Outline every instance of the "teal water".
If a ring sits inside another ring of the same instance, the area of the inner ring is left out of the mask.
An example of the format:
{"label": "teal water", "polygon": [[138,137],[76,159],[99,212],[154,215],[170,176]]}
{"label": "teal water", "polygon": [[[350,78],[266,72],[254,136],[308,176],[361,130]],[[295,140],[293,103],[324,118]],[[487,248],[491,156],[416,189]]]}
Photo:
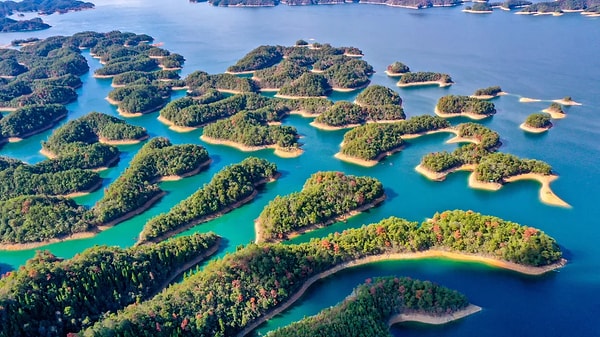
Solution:
{"label": "teal water", "polygon": [[[151,34],[168,49],[186,56],[187,61],[181,75],[197,70],[220,73],[254,47],[263,44],[291,44],[300,38],[360,47],[377,72],[371,82],[396,88],[402,97],[407,115],[431,114],[438,98],[447,94],[471,94],[476,88],[498,85],[511,94],[494,100],[499,113],[482,123],[500,133],[504,152],[547,161],[561,177],[551,185],[556,193],[573,206],[572,210],[548,206],[538,200],[538,183],[522,182],[507,185],[497,192],[478,191],[467,188],[467,173],[451,174],[444,183],[430,182],[413,171],[422,156],[428,152],[455,149],[455,144],[444,144],[450,135],[437,134],[411,141],[407,148],[372,168],[364,168],[333,159],[345,131],[323,132],[309,126],[310,119],[291,116],[284,123],[295,126],[303,136],[305,153],[297,159],[280,159],[267,149],[253,154],[276,162],[283,174],[282,179],[267,185],[255,201],[220,218],[184,233],[214,231],[225,238],[226,244],[219,256],[253,240],[253,221],[271,198],[299,190],[307,177],[319,170],[340,170],[350,174],[375,176],[383,182],[389,198],[379,207],[340,224],[296,238],[295,243],[395,215],[420,222],[437,211],[459,208],[490,214],[544,230],[559,241],[570,263],[558,272],[540,277],[529,277],[476,264],[432,259],[421,261],[379,263],[345,271],[314,285],[299,303],[258,330],[261,334],[337,303],[349,294],[352,288],[371,276],[396,274],[431,280],[467,294],[472,302],[484,308],[482,312],[449,325],[434,327],[412,324],[395,326],[392,330],[398,336],[600,336],[596,320],[600,311],[600,229],[597,225],[600,181],[596,177],[600,163],[598,151],[600,68],[598,64],[600,20],[575,15],[532,17],[498,11],[491,15],[466,15],[457,8],[443,8],[418,11],[380,6],[358,5],[260,8],[219,8],[177,0],[116,1],[99,0],[95,10],[43,17],[53,28],[42,32],[1,34],[0,45],[17,38],[69,35],[82,30],[110,31],[115,29]],[[95,244],[131,246],[145,222],[190,195],[223,166],[240,161],[249,154],[226,147],[205,144],[214,162],[209,169],[194,177],[161,185],[168,193],[154,208],[91,239],[66,242],[43,247],[60,256],[69,257]],[[570,95],[584,106],[567,108],[568,118],[558,121],[546,135],[529,136],[517,127],[528,115],[549,106],[549,102],[519,103],[520,96],[550,100]],[[457,84],[449,88],[399,89],[383,72],[387,65],[399,59],[415,70],[448,72]],[[116,110],[103,99],[111,89],[109,80],[96,80],[87,73],[77,101],[68,105],[71,120],[93,110],[116,115]],[[32,163],[42,160],[40,142],[50,136],[50,130],[19,143],[9,144],[0,149],[0,155],[13,156]],[[156,120],[156,113],[127,121],[147,128],[152,136],[166,136],[174,143],[199,143],[200,130],[178,135]],[[105,187],[122,172],[141,145],[123,146],[120,164],[103,173]],[[33,255],[34,251],[1,252],[0,260],[1,271],[17,268]],[[76,200],[90,206],[104,193],[100,190]],[[353,100],[355,94],[334,94],[333,99]],[[100,65],[85,53],[93,70]]]}

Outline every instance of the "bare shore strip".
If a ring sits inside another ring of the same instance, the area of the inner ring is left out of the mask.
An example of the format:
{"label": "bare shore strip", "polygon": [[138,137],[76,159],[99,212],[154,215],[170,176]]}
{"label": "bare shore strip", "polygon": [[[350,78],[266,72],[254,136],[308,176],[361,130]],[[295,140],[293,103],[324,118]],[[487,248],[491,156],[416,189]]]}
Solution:
{"label": "bare shore strip", "polygon": [[136,139],[110,140],[108,139],[103,137],[99,137],[98,140],[101,143],[108,145],[130,145],[137,144],[149,138],[149,135],[146,135]]}
{"label": "bare shore strip", "polygon": [[251,152],[266,149],[275,149],[274,154],[282,158],[294,158],[299,156],[303,153],[302,149],[298,148],[291,151],[286,150],[274,144],[270,145],[256,146],[247,146],[237,142],[227,140],[223,140],[205,136],[206,135],[201,135],[200,139],[207,143],[215,145],[223,145],[235,148],[241,151],[246,152]]}
{"label": "bare shore strip", "polygon": [[405,74],[407,73],[405,72],[398,73],[387,71],[389,70],[385,70],[384,72],[387,76],[392,77],[400,77]]}
{"label": "bare shore strip", "polygon": [[446,113],[439,110],[437,106],[436,106],[434,111],[437,116],[444,118],[465,117],[475,120],[481,120],[489,117],[493,115],[490,114],[475,114],[467,112],[453,113]]}
{"label": "bare shore strip", "polygon": [[450,82],[446,82],[439,80],[441,81],[426,81],[418,82],[406,83],[402,83],[398,82],[397,85],[399,87],[406,87],[425,86],[437,85],[440,87],[447,87],[452,85],[454,83]]}
{"label": "bare shore strip", "polygon": [[[199,218],[191,221],[182,226],[172,230],[166,232],[162,235],[156,238],[151,239],[146,241],[142,241],[141,233],[136,245],[143,244],[150,242],[159,242],[178,234],[191,228],[201,223],[207,222],[222,216],[227,213],[244,205],[250,202],[255,198],[258,193],[259,192],[255,189],[250,195],[243,199],[231,205],[230,205],[219,211]],[[276,173],[272,178],[262,180],[254,184],[255,187],[274,181],[280,176],[280,173]]]}
{"label": "bare shore strip", "polygon": [[[113,164],[114,164],[120,160],[120,156],[118,155],[117,155],[107,163],[106,162],[105,166],[89,169],[95,172],[98,172],[106,170],[113,166]],[[43,155],[49,159],[54,159],[58,157],[56,154],[46,149],[43,148],[38,152]]]}
{"label": "bare shore strip", "polygon": [[519,128],[527,132],[531,133],[535,133],[537,134],[545,132],[549,130],[552,126],[551,126],[544,128],[539,128],[533,127],[525,123],[523,123],[519,125]]}
{"label": "bare shore strip", "polygon": [[493,258],[483,256],[437,250],[427,250],[427,251],[411,253],[393,253],[370,256],[358,259],[353,261],[345,262],[325,271],[315,275],[310,278],[303,283],[302,287],[287,300],[278,306],[248,325],[235,336],[239,337],[243,337],[255,329],[261,324],[287,309],[297,301],[309,289],[311,285],[320,280],[345,269],[381,261],[400,260],[412,260],[430,258],[442,258],[457,261],[461,261],[476,262],[529,275],[540,275],[559,268],[565,265],[567,261],[563,259],[555,264],[541,267],[536,267],[526,266]]}
{"label": "bare shore strip", "polygon": [[[582,104],[578,102],[571,100],[559,99],[555,99],[553,100],[549,100],[552,102],[567,106],[581,106]],[[519,97],[519,102],[523,103],[540,102],[544,100],[538,99],[525,97],[521,97],[520,99]]]}
{"label": "bare shore strip", "polygon": [[566,117],[566,114],[563,112],[549,107],[549,108],[544,109],[541,111],[550,114],[551,118],[554,119],[562,119]]}
{"label": "bare shore strip", "polygon": [[489,100],[495,98],[499,96],[503,96],[509,94],[507,93],[503,91],[502,91],[494,95],[472,95],[468,97],[479,99],[482,100]]}
{"label": "bare shore strip", "polygon": [[[415,170],[429,179],[435,181],[443,181],[449,173],[460,171],[469,171],[473,172],[469,176],[468,184],[470,188],[492,191],[496,191],[501,189],[504,184],[493,182],[484,182],[477,179],[475,174],[476,164],[467,164],[453,168],[440,172],[434,172],[426,168],[420,164],[415,167]],[[559,177],[556,175],[545,175],[534,173],[527,173],[513,176],[504,179],[504,183],[509,183],[524,180],[531,180],[538,181],[541,185],[539,193],[539,197],[542,202],[549,205],[570,208],[571,206],[555,194],[550,187],[550,183]]]}
{"label": "bare shore strip", "polygon": [[[352,128],[357,127],[362,125],[364,124],[349,124],[338,126],[332,126],[324,123],[320,123],[315,121],[312,122],[308,124],[318,129],[326,131],[334,131]],[[397,123],[398,122],[404,121],[404,119],[400,119],[396,120],[376,120],[378,121],[370,120],[366,121],[366,124],[378,123],[383,124]],[[302,116],[305,117],[307,116]]]}
{"label": "bare shore strip", "polygon": [[[291,232],[287,234],[287,238],[290,239],[298,236],[327,226],[339,222],[344,221],[367,210],[372,208],[380,204],[387,198],[385,194],[380,197],[376,199],[371,202],[361,206],[344,214],[340,215],[325,222],[308,226]],[[260,243],[265,241],[261,228],[261,223],[257,220],[254,222],[255,234],[255,243]]]}
{"label": "bare shore strip", "polygon": [[465,317],[478,312],[482,310],[482,308],[473,304],[469,304],[466,308],[449,314],[437,315],[428,314],[420,313],[401,313],[393,316],[389,319],[388,324],[390,326],[400,323],[405,322],[416,322],[435,325],[439,325],[448,323]]}
{"label": "bare shore strip", "polygon": [[180,133],[185,133],[190,132],[197,129],[197,127],[192,127],[178,126],[176,125],[171,121],[167,119],[160,115],[157,118],[158,121],[168,126],[170,130]]}

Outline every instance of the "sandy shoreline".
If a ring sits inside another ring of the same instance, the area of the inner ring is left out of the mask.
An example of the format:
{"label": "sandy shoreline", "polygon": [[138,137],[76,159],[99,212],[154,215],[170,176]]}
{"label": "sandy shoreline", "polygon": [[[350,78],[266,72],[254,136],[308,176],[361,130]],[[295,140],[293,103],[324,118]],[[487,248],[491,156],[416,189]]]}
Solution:
{"label": "sandy shoreline", "polygon": [[488,100],[501,96],[507,95],[507,93],[502,91],[494,95],[471,95],[468,97],[484,100]]}
{"label": "sandy shoreline", "polygon": [[235,336],[239,337],[243,337],[258,327],[259,325],[285,310],[297,301],[308,290],[311,285],[320,280],[345,269],[381,261],[400,260],[410,260],[428,258],[445,258],[458,261],[462,261],[477,262],[529,275],[540,275],[559,268],[565,265],[567,261],[563,259],[556,263],[548,266],[540,267],[534,267],[519,265],[514,263],[486,257],[482,256],[451,252],[436,250],[428,250],[428,251],[412,253],[393,253],[370,256],[342,263],[327,270],[313,276],[304,282],[301,288],[280,305],[268,311],[258,319],[250,323]]}
{"label": "sandy shoreline", "polygon": [[333,131],[347,129],[357,127],[363,125],[361,124],[350,124],[342,126],[332,126],[314,121],[308,124],[318,129],[326,131]]}
{"label": "sandy shoreline", "polygon": [[543,175],[532,173],[527,174],[522,174],[505,179],[506,182],[513,182],[523,180],[533,180],[537,181],[542,185],[539,192],[539,196],[541,201],[547,204],[557,206],[569,208],[571,207],[570,205],[560,198],[552,191],[550,187],[550,183],[559,178],[555,175]]}
{"label": "sandy shoreline", "polygon": [[467,164],[455,167],[439,172],[435,172],[426,168],[421,163],[415,167],[416,171],[424,176],[430,180],[435,181],[441,181],[445,180],[446,176],[451,173],[459,171],[474,171],[477,165],[471,164]]}
{"label": "sandy shoreline", "polygon": [[98,226],[99,231],[105,230],[119,223],[127,220],[131,218],[144,212],[150,208],[159,200],[165,195],[168,194],[164,191],[162,191],[152,198],[148,200],[148,201],[138,208],[126,213],[119,217],[106,223],[104,223]]}
{"label": "sandy shoreline", "polygon": [[157,118],[158,121],[168,126],[170,130],[180,133],[185,133],[190,132],[197,129],[197,127],[192,127],[178,126],[174,124],[174,123],[160,115]]}
{"label": "sandy shoreline", "polygon": [[65,195],[57,195],[58,197],[69,198],[73,198],[83,196],[91,193],[97,190],[102,187],[102,180],[101,178],[98,182],[91,187],[89,189],[77,192],[73,192]]}
{"label": "sandy shoreline", "polygon": [[28,250],[48,245],[55,243],[73,240],[81,239],[90,238],[96,235],[100,231],[87,231],[83,232],[75,233],[61,238],[55,238],[43,241],[38,242],[22,243],[17,243],[5,244],[7,243],[0,244],[0,251],[11,251]]}
{"label": "sandy shoreline", "polygon": [[303,152],[303,150],[299,148],[293,151],[288,151],[281,148],[274,144],[270,145],[254,146],[247,146],[237,142],[227,140],[217,139],[203,135],[199,138],[204,142],[215,145],[223,145],[235,148],[241,151],[246,152],[251,152],[266,149],[273,149],[275,150],[274,154],[286,158],[292,158],[300,156]]}
{"label": "sandy shoreline", "polygon": [[34,130],[27,133],[18,137],[10,137],[8,138],[8,142],[12,143],[19,142],[29,137],[48,130],[53,128],[59,121],[67,117],[68,113],[65,113],[58,116],[54,119],[47,125],[39,129]]}
{"label": "sandy shoreline", "polygon": [[231,71],[225,71],[225,74],[239,75],[244,74],[254,74],[256,70],[252,70],[250,71],[233,72]]}
{"label": "sandy shoreline", "polygon": [[[291,232],[286,235],[286,240],[290,239],[303,234],[309,232],[319,229],[338,222],[344,221],[369,209],[375,207],[381,203],[386,199],[386,195],[384,193],[382,196],[376,199],[369,203],[363,205],[346,213],[342,214],[322,223],[310,225]],[[259,243],[264,242],[260,223],[258,219],[254,221],[255,237],[255,243]],[[269,239],[268,242],[274,242],[275,240]],[[279,242],[284,240],[277,240]]]}
{"label": "sandy shoreline", "polygon": [[542,99],[537,99],[525,97],[520,97],[519,100],[519,102],[523,103],[540,102],[541,100]]}
{"label": "sandy shoreline", "polygon": [[298,115],[305,118],[315,118],[321,114],[317,113],[310,113],[305,110],[293,110],[288,113],[291,115]]}
{"label": "sandy shoreline", "polygon": [[128,118],[139,117],[145,114],[151,113],[159,110],[166,106],[167,102],[167,101],[162,102],[159,106],[153,107],[144,111],[138,112],[130,112],[124,111],[120,108],[117,108],[117,110],[118,114],[124,117]]}
{"label": "sandy shoreline", "polygon": [[130,145],[137,144],[149,138],[149,135],[146,135],[142,137],[137,139],[133,139],[113,140],[109,140],[103,137],[99,137],[98,140],[100,143],[110,145]]}
{"label": "sandy shoreline", "polygon": [[539,134],[547,131],[553,126],[550,126],[546,128],[538,128],[530,126],[524,122],[525,123],[520,124],[519,127],[521,129],[527,132]]}
{"label": "sandy shoreline", "polygon": [[49,159],[53,159],[57,158],[57,155],[50,151],[45,149],[42,146],[42,149],[38,152],[41,154],[45,156]]}
{"label": "sandy shoreline", "polygon": [[151,183],[155,183],[169,181],[177,181],[182,179],[188,177],[198,174],[198,173],[209,165],[212,161],[213,160],[209,158],[193,170],[190,171],[179,175],[172,175],[164,176],[160,177]]}
{"label": "sandy shoreline", "polygon": [[388,325],[391,326],[398,323],[407,322],[418,322],[428,324],[439,325],[448,323],[465,317],[478,312],[482,310],[482,308],[473,304],[469,304],[466,308],[449,314],[437,315],[428,314],[420,313],[402,313],[392,316],[388,321]]}
{"label": "sandy shoreline", "polygon": [[366,88],[369,84],[371,82],[369,82],[365,84],[354,88],[346,88],[336,87],[332,87],[332,90],[338,92],[351,92],[362,89]]}
{"label": "sandy shoreline", "polygon": [[462,12],[474,14],[492,14],[493,12],[492,10],[480,11],[471,10],[463,9]]}
{"label": "sandy shoreline", "polygon": [[334,157],[340,160],[354,164],[366,167],[372,167],[376,165],[383,159],[388,156],[392,155],[403,150],[405,146],[404,144],[389,150],[381,153],[377,155],[374,159],[368,160],[355,157],[344,154],[341,152],[335,153]]}
{"label": "sandy shoreline", "polygon": [[446,113],[439,110],[437,106],[436,106],[434,110],[435,114],[443,118],[465,117],[475,120],[481,120],[489,117],[493,115],[492,114],[486,115],[488,114],[475,114],[466,112],[456,113]]}
{"label": "sandy shoreline", "polygon": [[295,99],[312,98],[327,98],[327,96],[295,96],[287,95],[277,94],[273,96],[277,98],[291,99]]}
{"label": "sandy shoreline", "polygon": [[572,100],[556,99],[551,101],[562,105],[571,106],[580,106],[583,104],[574,101]]}
{"label": "sandy shoreline", "polygon": [[566,117],[566,114],[563,112],[550,108],[546,108],[541,111],[550,114],[551,118],[554,119],[562,119]]}
{"label": "sandy shoreline", "polygon": [[440,87],[445,87],[450,86],[454,83],[449,82],[451,83],[440,81],[422,81],[422,82],[402,83],[398,82],[396,85],[399,87],[405,87],[424,86],[437,85]]}
{"label": "sandy shoreline", "polygon": [[397,73],[391,72],[387,70],[384,71],[384,72],[387,76],[392,77],[400,77],[405,74],[406,74],[406,72],[402,73]]}

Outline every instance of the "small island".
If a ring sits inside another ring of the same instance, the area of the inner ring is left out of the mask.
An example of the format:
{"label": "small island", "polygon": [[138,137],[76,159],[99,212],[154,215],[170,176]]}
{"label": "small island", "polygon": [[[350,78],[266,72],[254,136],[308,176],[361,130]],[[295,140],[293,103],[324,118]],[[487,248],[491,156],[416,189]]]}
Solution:
{"label": "small island", "polygon": [[140,234],[138,243],[159,242],[177,234],[198,224],[218,217],[251,201],[258,193],[256,187],[274,180],[278,177],[277,166],[265,160],[253,157],[249,157],[240,163],[228,166],[213,176],[212,180],[186,199],[175,206],[167,213],[163,213],[147,222]]}
{"label": "small island", "polygon": [[436,105],[435,112],[439,117],[449,118],[461,116],[467,117],[476,120],[484,119],[491,116],[496,113],[495,105],[493,103],[467,96],[447,95],[440,98]]}
{"label": "small island", "polygon": [[388,65],[385,72],[387,76],[392,77],[399,77],[405,74],[406,73],[410,72],[410,68],[402,62],[397,61],[393,63],[389,65]]}
{"label": "small island", "polygon": [[43,22],[41,18],[34,18],[27,20],[15,20],[5,17],[19,12],[19,16],[26,12],[36,12],[40,15],[49,15],[55,13],[66,13],[72,11],[76,11],[95,8],[93,3],[76,0],[46,1],[24,0],[19,2],[13,1],[3,1],[0,11],[0,32],[25,32],[41,30],[50,28],[51,26]]}
{"label": "small island", "polygon": [[582,105],[582,104],[575,101],[570,97],[572,96],[565,96],[565,97],[561,99],[553,100],[553,102],[563,105],[570,106],[578,106]]}
{"label": "small island", "polygon": [[136,117],[159,110],[167,104],[171,91],[170,87],[154,85],[150,85],[129,85],[116,88],[110,92],[107,98],[110,104],[113,104],[118,106],[117,112],[124,117]]}
{"label": "small island", "polygon": [[441,73],[429,72],[410,72],[403,74],[396,86],[403,87],[422,86],[437,85],[440,87],[446,87],[452,85],[453,81],[449,75]]}
{"label": "small island", "polygon": [[554,119],[561,119],[566,117],[566,114],[562,107],[563,106],[558,103],[554,102],[552,102],[549,107],[543,110],[543,112],[547,113]]}
{"label": "small island", "polygon": [[281,118],[287,113],[287,110],[262,109],[250,112],[242,111],[233,116],[226,119],[219,120],[204,127],[201,139],[206,142],[212,144],[220,144],[234,147],[242,151],[247,152],[255,151],[268,148],[274,148],[276,155],[289,158],[301,155],[303,151],[301,150],[297,141],[299,137],[295,128],[290,126],[276,125],[272,123],[280,123]]}
{"label": "small island", "polygon": [[524,123],[522,123],[519,127],[523,130],[527,132],[534,133],[542,133],[548,131],[553,125],[551,121],[551,116],[546,113],[535,113],[528,116]]}
{"label": "small island", "polygon": [[382,184],[374,178],[346,175],[340,172],[317,172],[306,181],[301,192],[297,192],[283,197],[278,197],[270,202],[262,211],[255,223],[255,227],[257,234],[256,242],[271,241],[280,241],[340,221],[373,207],[382,202],[385,198]]}
{"label": "small island", "polygon": [[31,105],[16,109],[16,110],[0,120],[0,130],[2,137],[6,138],[11,142],[17,142],[23,139],[47,130],[51,128],[67,116],[67,110],[63,105],[57,104],[48,104],[46,105]]}
{"label": "small island", "polygon": [[[27,261],[23,267],[2,277],[0,287],[4,290],[0,297],[0,305],[3,309],[3,314],[0,318],[0,335],[39,336],[39,331],[46,328],[47,324],[53,325],[55,336],[68,336],[74,332],[87,328],[104,317],[105,312],[115,312],[137,302],[152,298],[185,271],[197,264],[206,260],[219,249],[220,238],[213,233],[189,235],[154,245],[148,245],[123,249],[116,246],[93,246],[69,259],[58,258],[48,251],[36,251],[35,256]],[[30,312],[36,313],[37,319],[31,320]],[[32,298],[44,298],[44,301],[33,301]]]}
{"label": "small island", "polygon": [[[487,264],[494,268],[504,268],[519,273],[538,275],[550,272],[565,265],[561,250],[555,240],[540,230],[498,218],[468,211],[455,210],[438,213],[422,224],[392,217],[373,224],[336,233],[301,244],[250,244],[214,261],[205,268],[166,289],[153,298],[106,317],[82,332],[84,336],[98,335],[107,328],[116,335],[140,335],[150,327],[154,329],[158,325],[164,335],[176,334],[182,324],[189,329],[190,334],[198,336],[204,335],[245,336],[259,325],[296,302],[317,281],[345,269],[380,261],[442,257],[447,259]],[[176,318],[169,310],[154,310],[158,308],[178,307]],[[220,319],[228,324],[219,324]]]}
{"label": "small island", "polygon": [[408,138],[412,138],[437,131],[441,132],[450,127],[450,123],[445,119],[435,116],[424,115],[413,117],[405,121],[401,121],[396,123],[388,123],[378,124],[372,123],[357,127],[346,133],[342,142],[340,152],[336,153],[335,157],[341,160],[363,166],[370,167],[374,166],[385,157],[401,150],[404,145],[404,137]]}
{"label": "small island", "polygon": [[502,95],[506,95],[506,93],[502,91],[501,87],[497,86],[492,86],[485,88],[477,89],[471,97],[474,98],[488,100]]}
{"label": "small island", "polygon": [[417,280],[406,277],[394,277],[390,276],[371,279],[360,285],[342,302],[333,307],[324,310],[314,316],[308,317],[284,327],[280,328],[269,333],[269,337],[320,336],[384,336],[389,335],[389,326],[406,321],[415,321],[428,324],[444,324],[478,312],[482,308],[469,304],[465,295],[430,282]]}
{"label": "small island", "polygon": [[493,7],[487,1],[485,2],[476,2],[471,6],[466,6],[462,11],[467,13],[478,14],[489,14],[493,13]]}

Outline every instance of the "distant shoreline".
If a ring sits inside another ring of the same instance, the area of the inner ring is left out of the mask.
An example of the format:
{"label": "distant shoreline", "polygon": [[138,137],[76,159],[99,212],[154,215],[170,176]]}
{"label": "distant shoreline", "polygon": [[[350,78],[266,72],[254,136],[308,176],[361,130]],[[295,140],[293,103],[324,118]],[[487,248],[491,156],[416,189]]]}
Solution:
{"label": "distant shoreline", "polygon": [[273,149],[275,150],[274,154],[280,157],[285,158],[292,158],[300,156],[304,152],[302,149],[298,148],[292,151],[288,151],[283,149],[275,144],[258,146],[249,146],[233,141],[214,138],[203,135],[199,138],[204,142],[215,145],[223,145],[235,148],[241,151],[246,152],[250,152],[257,151],[265,149]]}

